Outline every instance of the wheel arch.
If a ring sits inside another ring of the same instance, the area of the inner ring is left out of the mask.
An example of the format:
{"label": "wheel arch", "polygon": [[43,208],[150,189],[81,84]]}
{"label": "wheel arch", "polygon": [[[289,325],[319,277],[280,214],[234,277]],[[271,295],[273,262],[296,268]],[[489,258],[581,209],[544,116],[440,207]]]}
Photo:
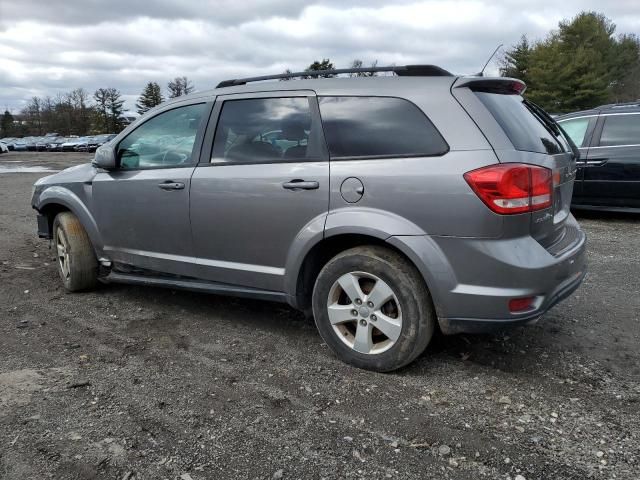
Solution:
{"label": "wheel arch", "polygon": [[[341,252],[353,247],[369,245],[378,245],[398,253],[419,271],[431,296],[437,316],[441,317],[441,313],[437,282],[433,272],[422,261],[424,257],[421,252],[412,251],[413,244],[404,242],[402,237],[386,237],[374,235],[370,233],[341,233],[321,239],[308,249],[298,269],[293,276],[295,280],[291,291],[287,292],[293,306],[304,311],[309,311],[311,307],[311,296],[316,279],[323,266],[332,258]],[[428,242],[425,237],[421,237],[422,242]]]}
{"label": "wheel arch", "polygon": [[68,211],[74,214],[78,219],[87,233],[97,256],[102,252],[103,244],[97,225],[92,215],[84,203],[71,191],[65,188],[58,186],[54,186],[43,191],[36,206],[37,211],[47,217],[49,225],[49,232],[52,233],[53,222],[56,216],[61,212]]}

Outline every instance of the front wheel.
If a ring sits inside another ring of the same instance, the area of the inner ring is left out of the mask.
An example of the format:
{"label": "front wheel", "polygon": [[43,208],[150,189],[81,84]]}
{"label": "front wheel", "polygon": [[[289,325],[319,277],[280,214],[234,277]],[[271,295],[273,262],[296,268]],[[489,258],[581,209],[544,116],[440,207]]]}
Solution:
{"label": "front wheel", "polygon": [[377,371],[392,371],[408,364],[424,351],[433,334],[435,323],[433,307],[427,288],[420,274],[412,264],[395,251],[380,246],[368,246],[349,249],[337,255],[326,264],[319,274],[314,288],[312,301],[315,321],[321,336],[340,359],[357,367]]}
{"label": "front wheel", "polygon": [[69,291],[73,292],[92,289],[97,284],[98,264],[89,238],[85,230],[76,216],[69,212],[62,212],[56,216],[53,225],[53,236],[56,252],[58,271],[65,288]]}

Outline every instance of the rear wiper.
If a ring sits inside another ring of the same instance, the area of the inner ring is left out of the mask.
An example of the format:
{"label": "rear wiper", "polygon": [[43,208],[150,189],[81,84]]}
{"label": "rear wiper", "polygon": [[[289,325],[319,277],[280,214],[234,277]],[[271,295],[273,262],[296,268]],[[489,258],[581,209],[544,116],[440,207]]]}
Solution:
{"label": "rear wiper", "polygon": [[571,138],[557,122],[543,109],[529,100],[523,99],[525,105],[535,116],[539,118],[551,133],[557,136],[561,136],[569,145],[576,160],[580,158],[579,150]]}
{"label": "rear wiper", "polygon": [[532,113],[538,117],[541,122],[556,136],[562,135],[560,131],[556,122],[541,108],[534,103],[528,100],[524,99],[523,102]]}

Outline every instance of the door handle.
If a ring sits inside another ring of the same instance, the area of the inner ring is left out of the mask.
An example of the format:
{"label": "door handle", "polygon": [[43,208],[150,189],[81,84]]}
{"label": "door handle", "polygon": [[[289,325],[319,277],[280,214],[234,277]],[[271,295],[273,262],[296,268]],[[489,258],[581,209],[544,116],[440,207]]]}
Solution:
{"label": "door handle", "polygon": [[158,187],[164,190],[180,190],[185,188],[185,184],[181,182],[177,182],[167,181],[162,183],[158,184]]}
{"label": "door handle", "polygon": [[283,188],[291,190],[313,190],[319,188],[319,182],[315,181],[307,181],[300,179],[295,179],[290,181],[283,184]]}
{"label": "door handle", "polygon": [[588,166],[599,166],[603,165],[608,162],[609,158],[598,158],[596,159],[589,159],[585,161],[585,165]]}

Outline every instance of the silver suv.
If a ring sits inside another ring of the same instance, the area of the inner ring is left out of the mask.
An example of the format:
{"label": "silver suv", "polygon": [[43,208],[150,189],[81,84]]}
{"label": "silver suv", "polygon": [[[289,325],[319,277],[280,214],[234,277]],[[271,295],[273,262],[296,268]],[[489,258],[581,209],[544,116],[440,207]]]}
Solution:
{"label": "silver suv", "polygon": [[395,76],[308,79],[288,82],[265,81],[279,76],[224,81],[213,90],[175,99],[149,112],[97,151],[93,164],[74,167],[37,181],[32,204],[38,212],[38,235],[54,240],[63,285],[70,291],[88,290],[99,281],[162,286],[285,302],[313,316],[321,336],[341,360],[363,368],[386,372],[408,364],[425,350],[437,325],[443,333],[480,332],[510,325],[531,323],[579,286],[585,274],[585,236],[569,211],[576,168],[576,149],[549,115],[522,97],[524,83],[506,78],[457,77],[435,66],[377,67]]}

